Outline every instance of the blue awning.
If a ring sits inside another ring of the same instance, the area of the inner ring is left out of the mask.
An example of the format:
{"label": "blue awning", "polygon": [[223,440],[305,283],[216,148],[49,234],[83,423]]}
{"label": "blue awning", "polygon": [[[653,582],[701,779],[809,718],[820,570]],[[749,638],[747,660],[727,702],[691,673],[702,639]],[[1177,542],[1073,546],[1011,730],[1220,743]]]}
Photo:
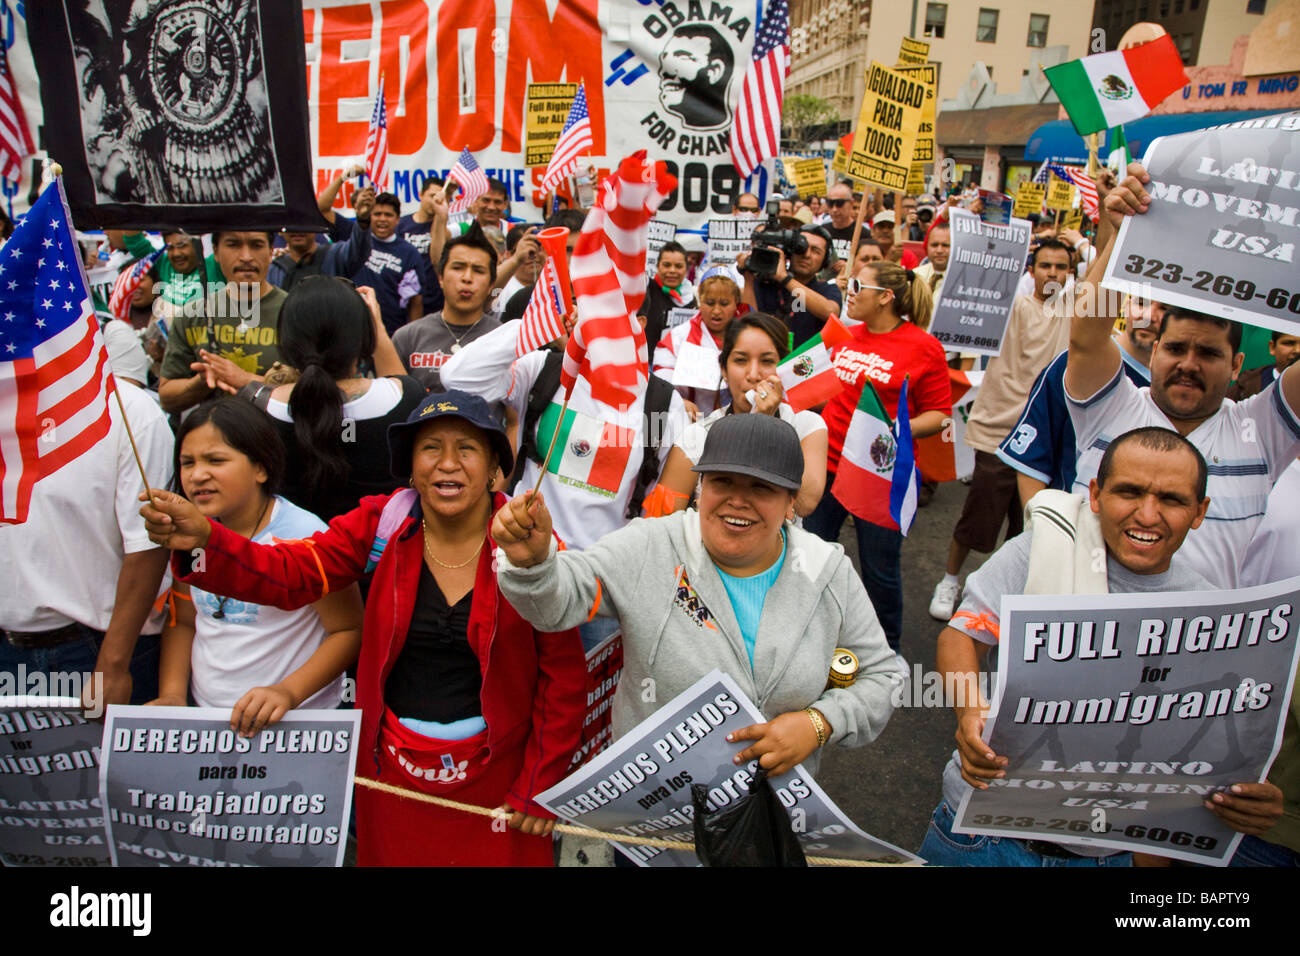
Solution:
{"label": "blue awning", "polygon": [[[1222,111],[1158,115],[1150,116],[1125,124],[1124,128],[1131,155],[1137,158],[1142,156],[1150,142],[1155,138],[1288,111],[1270,110],[1234,110]],[[1070,164],[1084,165],[1088,159],[1088,152],[1083,138],[1076,133],[1069,119],[1048,122],[1037,128],[1027,141],[1024,153],[1026,160],[1040,162],[1052,160]],[[1108,150],[1103,148],[1101,152],[1103,160]]]}

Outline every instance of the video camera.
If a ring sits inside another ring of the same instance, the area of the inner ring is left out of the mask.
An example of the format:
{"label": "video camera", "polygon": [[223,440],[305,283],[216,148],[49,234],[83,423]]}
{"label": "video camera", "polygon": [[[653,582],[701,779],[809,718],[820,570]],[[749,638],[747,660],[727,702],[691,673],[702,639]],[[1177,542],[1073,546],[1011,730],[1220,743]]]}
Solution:
{"label": "video camera", "polygon": [[767,203],[767,222],[752,234],[750,255],[747,264],[748,268],[759,279],[772,279],[781,265],[782,255],[791,257],[807,252],[809,247],[808,238],[798,229],[782,229],[778,216],[779,200],[773,199]]}

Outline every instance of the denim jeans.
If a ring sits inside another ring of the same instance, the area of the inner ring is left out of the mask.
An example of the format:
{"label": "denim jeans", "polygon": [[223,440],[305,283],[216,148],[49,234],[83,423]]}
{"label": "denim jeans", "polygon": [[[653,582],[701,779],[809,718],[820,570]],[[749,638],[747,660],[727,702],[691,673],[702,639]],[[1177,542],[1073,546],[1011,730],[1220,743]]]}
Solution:
{"label": "denim jeans", "polygon": [[1030,850],[1024,841],[1015,838],[991,836],[986,834],[955,834],[952,829],[955,813],[944,800],[933,813],[929,828],[918,853],[928,864],[947,866],[1030,867],[1132,867],[1132,853],[1124,852],[1101,858],[1045,856]]}
{"label": "denim jeans", "polygon": [[1229,863],[1229,867],[1280,867],[1293,868],[1300,867],[1300,853],[1287,847],[1249,835],[1244,835]]}
{"label": "denim jeans", "polygon": [[578,629],[583,645],[584,653],[588,653],[602,641],[620,629],[619,621],[614,618],[596,617],[591,620],[580,624]]}
{"label": "denim jeans", "polygon": [[[903,596],[901,584],[901,553],[902,535],[898,530],[885,528],[855,517],[854,521],[862,580],[890,648],[900,653],[903,609]],[[814,512],[804,518],[803,528],[828,542],[836,542],[848,512],[829,491],[835,476],[828,473],[826,491]]]}
{"label": "denim jeans", "polygon": [[[19,649],[0,637],[0,672],[9,672],[18,681],[20,664],[25,665],[25,674],[89,674],[94,671],[102,639],[102,633],[78,624],[82,636],[69,642],[49,648]],[[160,640],[159,635],[141,635],[137,640],[130,667],[133,682],[131,704],[142,704],[157,697],[159,684]],[[21,695],[27,688],[20,686],[16,689]]]}

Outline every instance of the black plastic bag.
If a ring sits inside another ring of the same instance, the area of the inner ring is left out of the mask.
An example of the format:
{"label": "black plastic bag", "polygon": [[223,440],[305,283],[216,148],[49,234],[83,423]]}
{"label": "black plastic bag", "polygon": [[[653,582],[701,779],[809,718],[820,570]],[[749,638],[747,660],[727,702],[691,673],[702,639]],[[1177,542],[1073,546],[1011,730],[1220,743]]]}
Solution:
{"label": "black plastic bag", "polygon": [[749,785],[749,792],[725,808],[713,811],[707,807],[708,786],[692,784],[691,792],[694,811],[694,838],[697,857],[705,867],[806,867],[807,863],[788,816],[768,780],[766,771],[760,767]]}

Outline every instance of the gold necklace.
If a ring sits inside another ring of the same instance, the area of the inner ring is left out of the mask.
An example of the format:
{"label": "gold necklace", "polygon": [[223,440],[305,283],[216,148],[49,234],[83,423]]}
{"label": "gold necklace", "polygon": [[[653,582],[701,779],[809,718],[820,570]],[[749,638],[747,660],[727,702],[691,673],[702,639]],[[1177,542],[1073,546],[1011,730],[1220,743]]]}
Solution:
{"label": "gold necklace", "polygon": [[487,538],[484,538],[471,556],[463,562],[459,564],[448,564],[440,560],[432,552],[429,546],[429,533],[427,529],[427,522],[422,519],[422,525],[424,536],[424,550],[426,555],[430,558],[439,566],[445,569],[460,569],[465,567],[478,557]]}

